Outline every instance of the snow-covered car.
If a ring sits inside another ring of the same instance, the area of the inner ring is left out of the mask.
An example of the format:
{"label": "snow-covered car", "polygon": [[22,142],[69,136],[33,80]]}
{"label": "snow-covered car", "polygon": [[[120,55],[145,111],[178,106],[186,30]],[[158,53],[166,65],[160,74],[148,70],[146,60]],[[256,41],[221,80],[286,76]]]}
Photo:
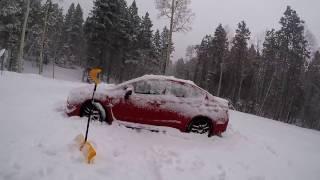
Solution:
{"label": "snow-covered car", "polygon": [[220,135],[225,132],[229,121],[228,108],[228,101],[224,99],[216,97],[207,92],[196,85],[191,81],[183,80],[172,77],[153,75],[147,75],[116,85],[99,84],[95,96],[95,100],[92,105],[91,98],[93,90],[93,85],[75,89],[71,91],[67,101],[66,112],[69,116],[87,116],[92,108],[92,120],[105,121],[110,124],[115,119],[123,121],[160,126],[166,126],[176,128],[184,132],[191,132],[203,134],[208,133],[209,136],[214,135]]}

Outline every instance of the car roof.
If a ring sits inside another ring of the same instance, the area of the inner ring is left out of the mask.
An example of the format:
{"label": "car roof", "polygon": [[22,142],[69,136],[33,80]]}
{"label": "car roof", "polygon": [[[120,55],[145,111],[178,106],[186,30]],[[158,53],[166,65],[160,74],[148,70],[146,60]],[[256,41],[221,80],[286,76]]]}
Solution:
{"label": "car roof", "polygon": [[176,78],[173,76],[156,75],[145,75],[140,77],[121,83],[122,84],[117,84],[120,86],[133,83],[138,81],[145,80],[168,80],[178,82],[185,84],[189,84],[195,86],[199,88],[193,81],[180,79]]}

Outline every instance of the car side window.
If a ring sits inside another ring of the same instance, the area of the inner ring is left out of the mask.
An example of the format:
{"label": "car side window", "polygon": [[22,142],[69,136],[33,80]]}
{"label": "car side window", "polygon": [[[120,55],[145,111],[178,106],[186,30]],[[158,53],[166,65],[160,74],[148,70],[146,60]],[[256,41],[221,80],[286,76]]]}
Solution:
{"label": "car side window", "polygon": [[199,98],[204,96],[204,93],[199,89],[193,86],[188,84],[184,84],[177,82],[170,82],[168,88],[169,90],[167,94],[177,96],[175,97],[190,98]]}
{"label": "car side window", "polygon": [[184,85],[177,82],[170,82],[169,85],[168,90],[169,88],[168,94],[173,95],[177,97],[187,97],[188,93],[188,88]]}
{"label": "car side window", "polygon": [[134,91],[135,93],[140,94],[150,94],[151,85],[146,81],[140,81],[133,83]]}
{"label": "car side window", "polygon": [[143,80],[141,81],[140,81],[133,83],[133,85],[135,93],[140,94],[146,94],[159,95],[164,94],[165,90],[166,87],[162,85],[162,83],[160,81],[156,80]]}
{"label": "car side window", "polygon": [[189,93],[189,97],[195,98],[199,97],[203,97],[204,96],[204,92],[200,90],[200,89],[193,86],[190,86],[190,91],[188,91]]}

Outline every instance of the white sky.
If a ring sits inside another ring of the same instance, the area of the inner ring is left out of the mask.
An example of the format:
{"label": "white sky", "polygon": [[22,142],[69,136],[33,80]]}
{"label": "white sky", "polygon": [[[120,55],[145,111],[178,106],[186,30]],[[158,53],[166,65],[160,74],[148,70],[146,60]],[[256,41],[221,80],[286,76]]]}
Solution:
{"label": "white sky", "polygon": [[[221,23],[225,26],[228,26],[228,29],[234,31],[241,20],[245,20],[251,32],[253,38],[252,43],[256,41],[257,37],[261,38],[264,32],[268,29],[275,28],[279,28],[279,21],[283,14],[287,5],[290,5],[306,23],[308,28],[315,36],[319,43],[320,37],[320,0],[192,0],[191,8],[196,15],[192,25],[192,30],[187,33],[178,33],[174,34],[174,40],[176,52],[174,54],[174,60],[180,57],[184,57],[186,48],[189,45],[199,44],[204,36],[207,34],[213,34],[219,23]],[[161,29],[168,24],[168,20],[164,19],[158,19],[158,13],[155,7],[155,0],[136,0],[139,10],[140,16],[144,15],[148,11],[154,24],[154,29],[158,28]],[[78,1],[83,6],[92,6],[92,0],[65,0],[65,3],[71,3],[71,1]],[[85,8],[85,14],[87,14],[91,7],[87,8]],[[127,0],[129,6],[133,0]]]}

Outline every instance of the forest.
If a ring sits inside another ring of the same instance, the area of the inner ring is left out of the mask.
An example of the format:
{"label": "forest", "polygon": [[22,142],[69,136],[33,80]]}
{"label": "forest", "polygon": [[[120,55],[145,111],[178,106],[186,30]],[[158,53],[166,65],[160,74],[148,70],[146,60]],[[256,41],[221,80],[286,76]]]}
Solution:
{"label": "forest", "polygon": [[[303,127],[320,130],[320,51],[311,51],[309,40],[306,36],[305,22],[301,19],[297,12],[288,5],[283,14],[279,19],[280,28],[268,30],[265,34],[262,47],[249,42],[252,37],[250,30],[245,21],[239,22],[233,37],[229,37],[223,24],[219,24],[212,34],[205,35],[198,45],[192,45],[186,51],[186,57],[175,61],[172,57],[169,66],[169,71],[166,71],[166,58],[174,52],[174,44],[169,37],[169,28],[155,29],[148,13],[141,17],[135,0],[130,6],[123,0],[94,0],[94,6],[88,17],[84,20],[82,7],[78,4],[72,4],[65,13],[60,5],[51,1],[31,0],[29,6],[22,0],[1,0],[0,5],[0,49],[7,49],[8,61],[5,66],[8,71],[23,72],[23,60],[33,62],[39,69],[39,74],[43,73],[43,65],[50,64],[67,68],[83,67],[85,69],[93,67],[101,67],[104,73],[103,80],[109,83],[119,83],[146,74],[158,74],[173,75],[180,78],[194,81],[198,85],[212,94],[229,100],[233,108],[240,111],[250,113]],[[21,56],[21,33],[26,23],[25,43],[22,47],[24,53]],[[28,12],[28,18],[25,22],[26,12]]]}

